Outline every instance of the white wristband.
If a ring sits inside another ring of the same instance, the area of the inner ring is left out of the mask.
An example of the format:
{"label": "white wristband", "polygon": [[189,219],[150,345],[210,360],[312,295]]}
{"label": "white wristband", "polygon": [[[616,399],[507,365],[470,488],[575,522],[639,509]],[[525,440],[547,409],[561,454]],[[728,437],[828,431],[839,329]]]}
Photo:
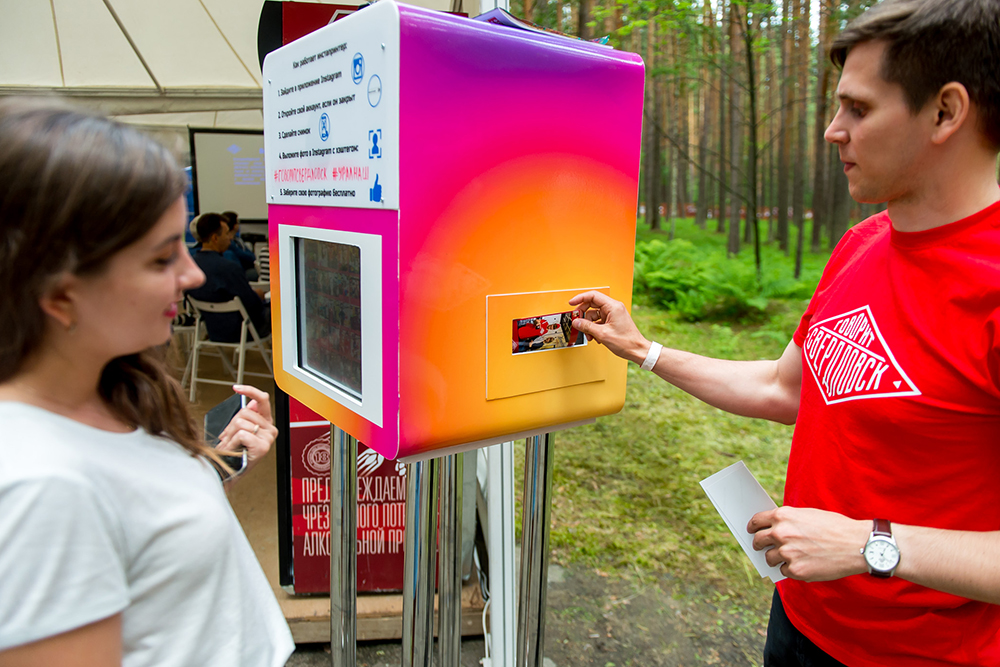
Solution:
{"label": "white wristband", "polygon": [[654,367],[659,357],[662,350],[662,345],[657,342],[652,342],[645,359],[641,365],[641,369],[644,370],[651,371]]}

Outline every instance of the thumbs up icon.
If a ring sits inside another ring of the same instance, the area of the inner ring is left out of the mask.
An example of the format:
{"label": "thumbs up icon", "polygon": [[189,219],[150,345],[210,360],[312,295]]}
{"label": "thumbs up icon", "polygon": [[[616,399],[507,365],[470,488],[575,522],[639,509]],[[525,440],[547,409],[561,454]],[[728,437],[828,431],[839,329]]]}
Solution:
{"label": "thumbs up icon", "polygon": [[372,188],[370,188],[370,201],[375,202],[381,202],[382,198],[382,187],[379,183],[379,177],[376,173],[376,179],[374,184]]}

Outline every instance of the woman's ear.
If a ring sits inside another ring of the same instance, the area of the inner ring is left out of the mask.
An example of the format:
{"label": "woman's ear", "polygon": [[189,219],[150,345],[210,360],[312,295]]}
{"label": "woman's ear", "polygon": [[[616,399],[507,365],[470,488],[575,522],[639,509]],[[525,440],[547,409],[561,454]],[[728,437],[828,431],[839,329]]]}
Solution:
{"label": "woman's ear", "polygon": [[970,108],[970,100],[969,95],[964,85],[958,82],[949,82],[941,88],[934,101],[937,117],[932,137],[933,143],[942,144],[963,126],[968,119]]}
{"label": "woman's ear", "polygon": [[40,298],[39,305],[43,312],[63,328],[68,331],[73,331],[77,323],[76,309],[72,296],[73,289],[78,279],[69,273],[63,273],[53,279]]}

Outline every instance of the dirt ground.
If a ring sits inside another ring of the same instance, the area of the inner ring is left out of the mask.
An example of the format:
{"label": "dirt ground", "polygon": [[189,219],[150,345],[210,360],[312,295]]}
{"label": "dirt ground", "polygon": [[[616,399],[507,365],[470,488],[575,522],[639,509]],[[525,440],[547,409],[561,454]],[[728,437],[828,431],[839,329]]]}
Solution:
{"label": "dirt ground", "polygon": [[[766,630],[758,615],[736,608],[708,587],[687,585],[675,579],[665,578],[643,584],[602,575],[592,570],[565,569],[553,564],[550,569],[545,640],[546,667],[693,667],[701,665],[760,666]],[[357,667],[397,667],[402,663],[400,642],[358,644]],[[289,667],[325,667],[330,664],[329,645],[300,645],[288,663]],[[462,667],[477,667],[485,651],[482,637],[465,639],[462,650]]]}

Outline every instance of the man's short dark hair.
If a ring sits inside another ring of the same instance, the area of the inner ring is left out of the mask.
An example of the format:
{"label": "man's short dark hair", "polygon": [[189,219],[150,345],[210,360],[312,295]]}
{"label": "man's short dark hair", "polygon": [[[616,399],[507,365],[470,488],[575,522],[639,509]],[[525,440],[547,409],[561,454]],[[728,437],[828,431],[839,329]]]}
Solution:
{"label": "man's short dark hair", "polygon": [[230,228],[231,229],[239,224],[239,216],[237,212],[231,210],[222,212],[221,215],[227,222]]}
{"label": "man's short dark hair", "polygon": [[208,241],[211,237],[222,229],[222,225],[226,224],[226,220],[220,214],[214,213],[203,213],[195,221],[196,228],[198,237],[203,243]]}
{"label": "man's short dark hair", "polygon": [[878,40],[886,42],[881,72],[883,79],[902,86],[909,109],[915,114],[948,83],[954,81],[963,84],[980,114],[980,129],[993,148],[1000,148],[1000,7],[1000,0],[885,0],[851,22],[834,41],[830,53],[831,60],[839,67],[843,66],[851,49],[859,43]]}

